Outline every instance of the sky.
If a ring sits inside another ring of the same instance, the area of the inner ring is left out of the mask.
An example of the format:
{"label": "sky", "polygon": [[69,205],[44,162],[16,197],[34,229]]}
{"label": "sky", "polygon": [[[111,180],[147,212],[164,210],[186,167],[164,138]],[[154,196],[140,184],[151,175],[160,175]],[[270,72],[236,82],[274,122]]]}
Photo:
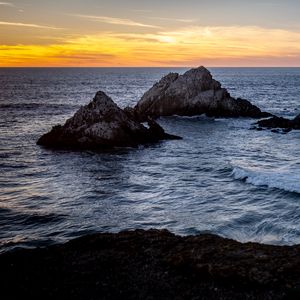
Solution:
{"label": "sky", "polygon": [[204,65],[210,67],[226,66],[230,67],[249,66],[275,66],[300,67],[300,0],[294,0],[205,0],[146,0],[54,0],[50,1],[38,0],[0,0],[0,67],[57,67],[106,67],[179,66],[186,67]]}

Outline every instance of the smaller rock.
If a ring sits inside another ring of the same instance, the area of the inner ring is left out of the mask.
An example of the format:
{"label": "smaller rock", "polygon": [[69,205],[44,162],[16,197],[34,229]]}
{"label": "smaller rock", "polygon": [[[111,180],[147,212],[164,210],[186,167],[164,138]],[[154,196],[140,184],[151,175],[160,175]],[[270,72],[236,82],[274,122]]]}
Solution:
{"label": "smaller rock", "polygon": [[291,131],[293,129],[289,128],[286,128],[282,129],[283,134],[284,133],[287,133]]}
{"label": "smaller rock", "polygon": [[[281,117],[273,116],[272,118],[261,120],[256,123],[259,127],[260,128],[265,128],[269,129],[276,128],[280,128],[284,129],[285,134],[293,129],[300,129],[300,114],[293,119],[288,119]],[[274,129],[271,131],[275,132]]]}
{"label": "smaller rock", "polygon": [[74,116],[67,120],[63,126],[59,125],[53,127],[51,131],[43,135],[37,142],[38,145],[55,148],[90,148],[97,149],[117,147],[135,147],[141,144],[153,143],[166,139],[178,139],[181,137],[166,134],[162,128],[153,120],[148,120],[149,128],[134,120],[129,113],[124,111],[115,104],[112,99],[103,92],[99,91],[93,100],[87,105],[82,107],[76,112]]}
{"label": "smaller rock", "polygon": [[279,129],[272,129],[271,132],[275,133],[279,133],[280,132]]}

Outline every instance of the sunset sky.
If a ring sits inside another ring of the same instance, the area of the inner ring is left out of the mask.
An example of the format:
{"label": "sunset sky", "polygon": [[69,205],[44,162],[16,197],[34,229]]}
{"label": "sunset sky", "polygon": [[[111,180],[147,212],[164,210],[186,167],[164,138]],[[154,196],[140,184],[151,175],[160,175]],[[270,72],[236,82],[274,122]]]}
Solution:
{"label": "sunset sky", "polygon": [[200,65],[213,66],[300,66],[300,0],[239,0],[187,0],[183,1],[159,0],[146,1],[142,0],[55,0],[49,1],[35,0],[0,1],[0,66],[153,66],[196,66]]}

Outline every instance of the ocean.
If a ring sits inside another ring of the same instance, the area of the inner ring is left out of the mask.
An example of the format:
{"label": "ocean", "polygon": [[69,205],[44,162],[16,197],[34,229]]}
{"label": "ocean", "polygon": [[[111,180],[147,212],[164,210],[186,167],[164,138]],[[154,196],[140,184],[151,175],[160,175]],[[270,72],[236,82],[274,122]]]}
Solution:
{"label": "ocean", "polygon": [[[292,131],[286,134],[280,134],[265,130],[261,131],[249,130],[255,120],[246,118],[232,119],[214,119],[203,116],[189,117],[166,117],[158,120],[167,132],[182,136],[182,140],[166,141],[135,149],[120,149],[106,152],[49,150],[36,145],[37,138],[73,115],[80,106],[90,102],[97,90],[104,90],[120,107],[133,106],[148,89],[164,75],[170,72],[186,72],[186,68],[0,68],[0,252],[22,247],[29,248],[63,242],[82,235],[95,232],[116,232],[126,229],[166,228],[175,233],[183,235],[209,232],[244,242],[249,241],[271,244],[289,245],[300,243],[300,131]],[[246,98],[263,110],[282,116],[291,118],[300,113],[300,68],[209,68],[214,78],[222,83],[234,97]]]}

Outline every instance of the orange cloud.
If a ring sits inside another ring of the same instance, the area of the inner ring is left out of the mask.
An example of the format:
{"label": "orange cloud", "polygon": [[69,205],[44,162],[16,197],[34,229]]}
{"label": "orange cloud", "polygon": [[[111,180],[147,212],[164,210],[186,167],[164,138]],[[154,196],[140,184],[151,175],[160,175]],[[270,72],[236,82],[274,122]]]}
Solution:
{"label": "orange cloud", "polygon": [[105,32],[95,35],[88,35],[64,39],[63,41],[50,45],[15,45],[11,46],[5,45],[0,46],[0,66],[172,66],[189,66],[203,64],[210,66],[248,66],[279,65],[300,66],[300,33],[281,29],[270,29],[248,26],[240,27],[236,26],[226,27],[207,27],[191,26],[174,31],[163,31],[155,33],[135,34]]}

